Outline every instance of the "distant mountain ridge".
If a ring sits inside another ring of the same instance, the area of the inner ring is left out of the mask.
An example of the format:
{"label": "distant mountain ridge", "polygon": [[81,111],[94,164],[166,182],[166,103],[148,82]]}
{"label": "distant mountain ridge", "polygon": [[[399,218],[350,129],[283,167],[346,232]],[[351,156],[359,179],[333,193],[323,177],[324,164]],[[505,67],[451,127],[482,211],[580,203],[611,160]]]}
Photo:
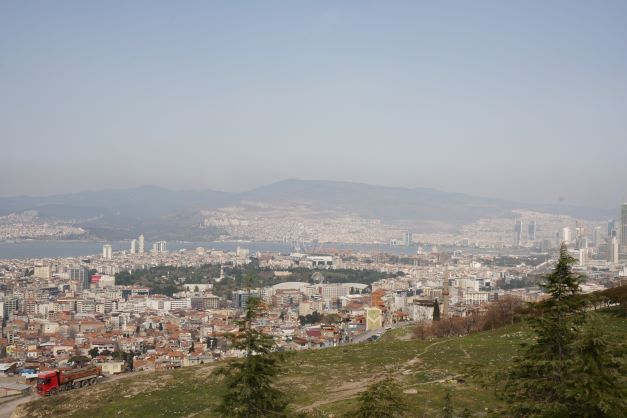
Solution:
{"label": "distant mountain ridge", "polygon": [[56,219],[99,219],[90,225],[102,231],[114,225],[121,238],[126,234],[133,234],[149,225],[158,230],[161,224],[167,229],[190,229],[199,222],[198,211],[205,209],[210,210],[228,206],[256,203],[283,205],[305,204],[313,209],[322,211],[327,210],[358,214],[365,218],[374,218],[393,223],[404,222],[440,222],[456,225],[464,225],[481,218],[515,217],[511,210],[523,209],[556,214],[563,214],[586,220],[604,220],[615,216],[615,210],[561,205],[543,205],[522,203],[425,188],[390,187],[338,181],[289,179],[240,193],[225,192],[209,190],[171,190],[155,186],[146,186],[128,189],[111,189],[37,197],[29,196],[0,197],[0,215],[27,210],[37,210],[41,218]]}

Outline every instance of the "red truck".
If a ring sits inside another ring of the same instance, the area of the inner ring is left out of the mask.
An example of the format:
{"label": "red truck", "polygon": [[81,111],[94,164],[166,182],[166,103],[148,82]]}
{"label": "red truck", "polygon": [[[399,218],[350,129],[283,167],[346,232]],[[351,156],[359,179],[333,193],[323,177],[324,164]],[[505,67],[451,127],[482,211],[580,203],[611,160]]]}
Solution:
{"label": "red truck", "polygon": [[66,369],[58,369],[43,371],[38,374],[37,385],[37,393],[42,396],[50,395],[54,395],[61,391],[65,391],[90,385],[96,384],[102,373],[102,367],[90,365],[82,368]]}

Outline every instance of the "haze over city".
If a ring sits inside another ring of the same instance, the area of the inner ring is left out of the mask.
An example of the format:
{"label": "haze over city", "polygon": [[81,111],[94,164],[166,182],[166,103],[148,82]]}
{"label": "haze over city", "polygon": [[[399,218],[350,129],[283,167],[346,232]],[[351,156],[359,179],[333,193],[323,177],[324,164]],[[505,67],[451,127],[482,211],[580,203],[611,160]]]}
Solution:
{"label": "haze over city", "polygon": [[201,2],[57,2],[2,2],[0,12],[0,195],[40,195],[152,184],[175,189],[211,189],[238,192],[288,178],[343,180],[390,186],[425,187],[526,202],[570,204],[614,208],[625,198],[627,132],[627,5],[624,1],[586,2],[466,2],[447,7],[421,2],[323,2],[307,3],[263,2],[252,4]]}
{"label": "haze over city", "polygon": [[0,0],[0,418],[97,417],[346,418],[482,417],[619,418],[627,408],[627,17],[626,0],[326,1]]}

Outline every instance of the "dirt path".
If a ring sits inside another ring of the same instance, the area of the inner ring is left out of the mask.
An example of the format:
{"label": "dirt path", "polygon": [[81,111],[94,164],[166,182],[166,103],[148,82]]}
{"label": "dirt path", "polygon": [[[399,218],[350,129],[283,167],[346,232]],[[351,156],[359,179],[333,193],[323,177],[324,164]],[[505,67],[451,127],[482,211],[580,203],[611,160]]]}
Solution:
{"label": "dirt path", "polygon": [[12,414],[18,405],[37,399],[35,394],[29,394],[31,395],[20,397],[8,402],[6,402],[0,405],[0,418],[9,418]]}
{"label": "dirt path", "polygon": [[448,338],[447,340],[438,341],[431,344],[424,348],[424,350],[416,355],[414,358],[406,362],[407,363],[405,364],[410,366],[420,362],[420,357],[427,353],[431,348],[437,345],[447,342],[449,342]]}
{"label": "dirt path", "polygon": [[320,406],[351,397],[360,393],[366,390],[368,386],[374,379],[365,379],[357,381],[344,383],[335,390],[327,392],[324,399],[321,399],[305,407],[298,409],[301,411],[311,410]]}
{"label": "dirt path", "polygon": [[460,350],[464,353],[464,357],[468,359],[472,357],[470,355],[462,345],[460,340],[459,346]]}

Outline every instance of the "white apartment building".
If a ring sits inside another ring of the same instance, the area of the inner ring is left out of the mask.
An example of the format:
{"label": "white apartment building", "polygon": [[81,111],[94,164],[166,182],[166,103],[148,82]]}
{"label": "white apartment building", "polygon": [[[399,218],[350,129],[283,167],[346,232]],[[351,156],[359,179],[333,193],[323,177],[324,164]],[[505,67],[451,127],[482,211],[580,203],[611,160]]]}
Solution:
{"label": "white apartment building", "polygon": [[463,291],[463,301],[465,304],[474,306],[489,302],[490,292],[484,291]]}

